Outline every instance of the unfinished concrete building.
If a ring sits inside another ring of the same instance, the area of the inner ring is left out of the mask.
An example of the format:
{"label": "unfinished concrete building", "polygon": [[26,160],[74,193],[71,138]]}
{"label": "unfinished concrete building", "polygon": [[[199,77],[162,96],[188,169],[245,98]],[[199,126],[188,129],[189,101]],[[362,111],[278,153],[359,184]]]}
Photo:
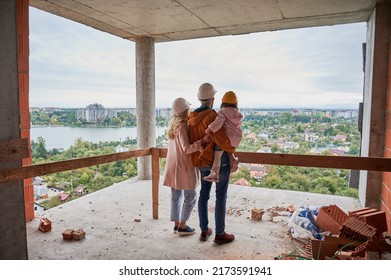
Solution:
{"label": "unfinished concrete building", "polygon": [[[354,159],[333,157],[288,155],[282,158],[272,154],[263,154],[262,160],[255,154],[244,155],[240,158],[248,162],[316,167],[360,169],[359,197],[361,205],[378,209],[386,213],[388,229],[391,230],[391,28],[391,0],[343,0],[321,1],[291,0],[244,1],[172,0],[146,1],[119,1],[79,0],[73,1],[51,0],[0,0],[0,169],[0,213],[0,231],[2,235],[0,242],[0,259],[28,259],[26,223],[34,219],[34,206],[32,176],[79,168],[83,166],[124,159],[119,157],[87,160],[65,166],[49,166],[33,167],[30,148],[29,81],[29,6],[37,8],[134,42],[136,50],[136,81],[138,133],[138,148],[143,151],[130,156],[138,156],[138,176],[140,180],[152,180],[155,187],[160,176],[156,172],[156,165],[152,160],[153,156],[164,157],[165,152],[153,149],[155,145],[155,44],[179,40],[318,26],[360,22],[367,22],[367,31],[362,131],[361,158]],[[158,191],[153,191],[153,199],[157,199]],[[157,218],[157,209],[154,208],[154,217]]]}

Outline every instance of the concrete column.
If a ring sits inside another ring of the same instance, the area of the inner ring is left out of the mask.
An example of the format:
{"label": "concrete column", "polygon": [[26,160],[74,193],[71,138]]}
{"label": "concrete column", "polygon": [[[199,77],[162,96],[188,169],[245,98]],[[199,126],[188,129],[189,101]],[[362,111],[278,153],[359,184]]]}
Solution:
{"label": "concrete column", "polygon": [[[154,38],[143,37],[136,40],[136,97],[137,119],[137,145],[138,149],[145,148],[155,147],[156,143],[155,98],[155,65],[154,42]],[[149,180],[152,178],[151,169],[151,156],[138,158],[138,178],[142,180]]]}
{"label": "concrete column", "polygon": [[[16,139],[21,137],[20,126],[20,109],[18,71],[17,15],[17,10],[20,14],[20,6],[25,3],[28,11],[28,2],[18,0],[14,1],[0,0],[0,86],[0,140]],[[25,219],[24,196],[23,181],[9,182],[0,184],[0,231],[1,235],[0,242],[0,259],[28,259]],[[0,162],[0,168],[22,167],[21,160],[11,162]]]}
{"label": "concrete column", "polygon": [[[385,140],[386,124],[387,102],[388,72],[389,63],[391,22],[390,13],[390,3],[383,2],[379,2],[376,7],[368,23],[365,73],[364,88],[363,131],[362,135],[361,156],[383,157],[385,152]],[[371,172],[361,171],[360,176],[359,197],[362,204],[369,207],[380,208],[382,183],[382,172]]]}

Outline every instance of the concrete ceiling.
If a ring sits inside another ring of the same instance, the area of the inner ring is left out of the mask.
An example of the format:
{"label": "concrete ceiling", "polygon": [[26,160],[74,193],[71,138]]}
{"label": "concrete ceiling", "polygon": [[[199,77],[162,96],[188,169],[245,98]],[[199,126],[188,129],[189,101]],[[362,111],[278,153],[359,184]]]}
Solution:
{"label": "concrete ceiling", "polygon": [[153,37],[158,42],[181,40],[217,36],[232,35],[266,31],[339,24],[367,21],[375,5],[376,0],[224,0],[89,0],[30,0],[31,6],[112,34],[133,41],[142,36]]}

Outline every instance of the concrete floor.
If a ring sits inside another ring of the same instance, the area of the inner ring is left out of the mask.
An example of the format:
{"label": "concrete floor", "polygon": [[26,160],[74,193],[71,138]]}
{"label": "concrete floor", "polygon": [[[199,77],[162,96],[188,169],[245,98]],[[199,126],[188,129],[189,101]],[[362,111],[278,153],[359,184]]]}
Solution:
{"label": "concrete floor", "polygon": [[[190,236],[182,237],[172,233],[173,223],[169,221],[169,187],[160,186],[159,203],[159,219],[152,219],[152,202],[151,181],[143,181],[131,179],[48,210],[41,216],[27,224],[28,254],[30,260],[69,260],[73,259],[94,260],[222,260],[230,259],[235,260],[271,260],[275,257],[293,252],[297,247],[288,234],[287,215],[290,213],[283,209],[292,204],[297,208],[303,201],[313,206],[336,204],[345,211],[362,208],[357,199],[335,196],[290,191],[255,188],[230,185],[228,195],[226,225],[226,230],[236,236],[235,241],[229,244],[217,245],[213,243],[213,235],[206,243],[198,240],[200,231],[198,225],[197,207],[196,206],[188,224],[196,228],[196,234]],[[85,240],[77,241],[64,241],[61,233],[67,229],[83,229],[86,234]],[[52,221],[52,232],[43,233],[38,230],[39,221],[42,216]],[[262,221],[250,220],[252,208],[262,208],[267,210]],[[214,229],[214,194],[211,195],[210,212],[210,226]],[[141,219],[140,223],[134,220]]]}

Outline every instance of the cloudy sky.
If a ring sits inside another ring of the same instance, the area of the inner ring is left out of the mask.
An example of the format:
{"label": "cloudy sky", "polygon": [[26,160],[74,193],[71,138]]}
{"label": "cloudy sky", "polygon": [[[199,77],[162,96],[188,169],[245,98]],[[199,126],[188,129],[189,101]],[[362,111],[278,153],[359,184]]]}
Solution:
{"label": "cloudy sky", "polygon": [[[363,76],[362,67],[362,44],[366,39],[366,23],[353,24],[258,33],[248,35],[230,36],[162,43],[156,43],[155,50],[156,107],[169,107],[175,98],[181,96],[189,100],[194,108],[198,104],[196,97],[198,86],[207,80],[216,86],[218,105],[224,92],[232,90],[237,93],[240,107],[265,108],[335,108],[358,109],[358,103],[362,101]],[[30,107],[58,107],[81,108],[93,103],[99,103],[106,107],[135,107],[136,101],[135,62],[135,43],[30,7]]]}

